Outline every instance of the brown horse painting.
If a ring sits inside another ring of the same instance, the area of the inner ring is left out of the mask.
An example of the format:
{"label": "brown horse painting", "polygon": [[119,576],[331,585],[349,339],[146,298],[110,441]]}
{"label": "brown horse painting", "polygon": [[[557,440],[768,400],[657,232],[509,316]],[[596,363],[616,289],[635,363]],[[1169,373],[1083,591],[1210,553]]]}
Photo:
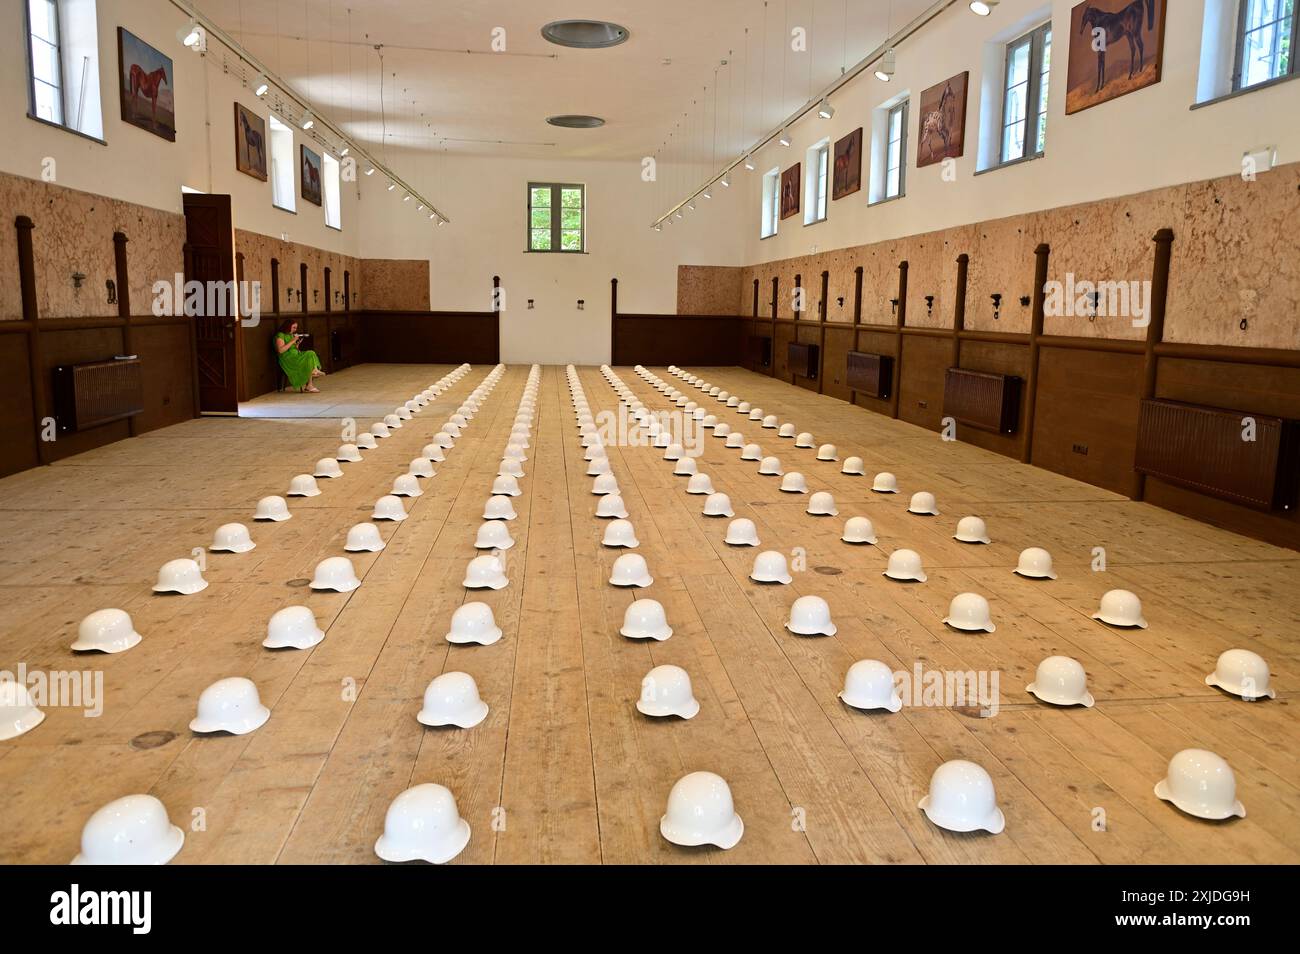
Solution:
{"label": "brown horse painting", "polygon": [[129,73],[131,92],[132,109],[133,115],[137,113],[138,96],[142,95],[151,101],[151,121],[157,126],[157,104],[162,85],[169,82],[165,68],[161,67],[151,72],[146,72],[139,64],[132,64]]}
{"label": "brown horse painting", "polygon": [[1135,0],[1117,12],[1109,13],[1087,4],[1081,18],[1080,35],[1091,32],[1103,42],[1094,44],[1097,54],[1097,78],[1095,92],[1100,92],[1106,84],[1106,53],[1112,44],[1127,40],[1130,54],[1129,79],[1141,73],[1145,65],[1145,51],[1143,35],[1144,11],[1147,31],[1155,30],[1156,0]]}
{"label": "brown horse painting", "polygon": [[[266,160],[263,134],[252,127],[247,116],[240,112],[239,117],[242,127],[245,146],[245,157],[246,165],[251,169],[264,173],[266,168]],[[258,159],[255,164],[252,157],[256,153]]]}
{"label": "brown horse painting", "polygon": [[926,148],[930,159],[935,158],[935,138],[942,139],[942,154],[946,154],[950,146],[950,139],[954,116],[955,95],[950,81],[945,86],[938,105],[935,109],[927,113],[923,116],[919,148]]}

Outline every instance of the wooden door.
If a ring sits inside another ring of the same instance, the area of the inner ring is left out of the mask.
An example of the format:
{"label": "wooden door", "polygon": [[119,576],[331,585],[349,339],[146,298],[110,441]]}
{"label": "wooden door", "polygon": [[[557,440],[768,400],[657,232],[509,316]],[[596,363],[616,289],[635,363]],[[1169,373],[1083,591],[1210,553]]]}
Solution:
{"label": "wooden door", "polygon": [[183,196],[188,250],[186,282],[198,281],[205,290],[193,316],[194,321],[200,409],[202,413],[231,414],[238,412],[239,378],[239,338],[238,293],[235,278],[234,240],[230,195],[187,194]]}

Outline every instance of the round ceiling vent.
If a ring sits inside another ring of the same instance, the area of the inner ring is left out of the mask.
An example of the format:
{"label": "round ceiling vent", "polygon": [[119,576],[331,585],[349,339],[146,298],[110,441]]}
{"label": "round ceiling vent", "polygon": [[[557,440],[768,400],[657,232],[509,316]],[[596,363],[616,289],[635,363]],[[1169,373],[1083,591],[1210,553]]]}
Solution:
{"label": "round ceiling vent", "polygon": [[588,129],[601,127],[605,124],[605,120],[599,117],[586,115],[555,115],[547,118],[547,122],[554,126],[576,129]]}
{"label": "round ceiling vent", "polygon": [[627,40],[629,34],[627,29],[615,23],[602,21],[578,19],[552,21],[541,29],[542,36],[550,42],[566,47],[584,49],[599,49],[615,46]]}

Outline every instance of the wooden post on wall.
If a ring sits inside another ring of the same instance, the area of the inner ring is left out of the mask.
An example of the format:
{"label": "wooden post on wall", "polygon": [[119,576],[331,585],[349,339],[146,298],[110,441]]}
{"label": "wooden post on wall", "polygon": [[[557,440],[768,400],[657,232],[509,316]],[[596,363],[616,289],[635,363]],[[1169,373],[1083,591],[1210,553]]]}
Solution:
{"label": "wooden post on wall", "polygon": [[752,317],[759,318],[760,281],[756,277],[753,281],[753,290]]}
{"label": "wooden post on wall", "polygon": [[332,311],[332,269],[327,265],[323,270],[324,292],[324,310],[328,312]]}
{"label": "wooden post on wall", "polygon": [[275,315],[279,315],[281,311],[279,293],[280,291],[279,260],[273,256],[270,261],[272,312]]}
{"label": "wooden post on wall", "polygon": [[300,273],[299,298],[302,313],[307,313],[309,310],[309,301],[306,296],[308,289],[308,267],[306,263],[302,262],[299,269]]}
{"label": "wooden post on wall", "polygon": [[1045,301],[1045,285],[1047,280],[1050,251],[1050,246],[1044,242],[1035,249],[1035,268],[1030,331],[1028,369],[1025,390],[1025,409],[1021,450],[1021,462],[1030,463],[1032,458],[1040,350],[1040,339],[1043,333]]}
{"label": "wooden post on wall", "polygon": [[345,269],[343,280],[343,294],[344,312],[351,312],[351,298],[350,275],[350,270]]}
{"label": "wooden post on wall", "polygon": [[952,354],[951,367],[960,369],[961,341],[961,335],[964,330],[968,277],[969,254],[963,253],[957,257],[957,272],[954,307]]}
{"label": "wooden post on wall", "polygon": [[904,260],[899,263],[898,295],[895,309],[896,347],[890,405],[892,418],[899,418],[899,411],[904,338],[902,331],[906,324],[906,312],[909,262]]}
{"label": "wooden post on wall", "polygon": [[31,218],[21,215],[16,218],[22,320],[31,324],[27,333],[28,344],[29,370],[33,408],[36,418],[36,427],[33,432],[38,462],[49,464],[48,446],[41,436],[44,421],[49,415],[44,384],[43,366],[38,322],[39,314],[33,239],[34,223]]}
{"label": "wooden post on wall", "polygon": [[[191,358],[193,416],[198,418],[201,414],[201,398],[199,372],[197,356],[197,333],[196,324],[192,316],[186,316],[190,319],[186,323],[188,333]],[[188,280],[193,273],[193,253],[191,245],[187,242],[182,246],[184,277]]]}
{"label": "wooden post on wall", "polygon": [[775,376],[777,364],[776,353],[777,329],[777,319],[779,296],[779,276],[773,276],[772,281],[771,315],[770,330],[770,351],[769,376]]}
{"label": "wooden post on wall", "polygon": [[[793,340],[797,343],[799,339],[799,331],[801,315],[806,308],[806,302],[802,296],[802,273],[797,273],[794,277],[794,290],[792,300],[792,317],[794,321]],[[796,375],[793,369],[790,369],[790,384],[796,384]],[[801,307],[798,311],[793,307],[796,303]]]}
{"label": "wooden post on wall", "polygon": [[[129,272],[127,250],[128,237],[122,231],[115,231],[113,235],[115,272],[114,278],[117,300],[118,316],[123,319],[123,343],[124,353],[131,355],[136,354],[134,330],[131,321],[131,309],[129,285]],[[137,417],[133,415],[127,418],[129,436],[137,436]]]}
{"label": "wooden post on wall", "polygon": [[828,317],[829,270],[823,270],[821,274],[821,283],[819,313],[819,319],[821,323],[819,341],[818,394],[824,393],[825,348],[826,344],[826,324]]}
{"label": "wooden post on wall", "polygon": [[[1159,357],[1156,352],[1156,346],[1162,342],[1165,321],[1174,234],[1171,228],[1162,228],[1154,235],[1155,253],[1153,266],[1151,310],[1144,345],[1142,400],[1155,398]],[[1146,481],[1144,475],[1134,470],[1131,498],[1135,500],[1144,500]]]}
{"label": "wooden post on wall", "polygon": [[611,278],[611,296],[610,300],[611,328],[611,364],[616,364],[618,352],[617,346],[618,330],[618,278]]}
{"label": "wooden post on wall", "polygon": [[[851,349],[855,351],[859,349],[858,333],[861,322],[861,312],[863,277],[864,271],[863,266],[859,265],[854,269],[855,278],[854,297],[852,315],[853,330],[851,340]],[[850,389],[850,404],[856,405],[856,389]]]}

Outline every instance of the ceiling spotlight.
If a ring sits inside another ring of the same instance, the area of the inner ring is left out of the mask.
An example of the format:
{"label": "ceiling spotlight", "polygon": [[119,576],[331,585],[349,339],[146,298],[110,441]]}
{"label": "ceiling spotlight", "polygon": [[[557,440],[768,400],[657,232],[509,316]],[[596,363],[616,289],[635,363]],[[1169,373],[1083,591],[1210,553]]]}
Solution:
{"label": "ceiling spotlight", "polygon": [[261,97],[265,96],[269,91],[270,86],[265,74],[259,74],[256,78],[252,86],[254,92],[256,96]]}
{"label": "ceiling spotlight", "polygon": [[999,0],[973,0],[969,4],[970,10],[978,16],[988,16],[992,11],[992,9],[998,5]]}
{"label": "ceiling spotlight", "polygon": [[409,193],[404,196],[403,202],[408,202],[411,200],[412,196]]}
{"label": "ceiling spotlight", "polygon": [[436,217],[436,213],[430,213],[429,218],[430,220],[434,220]]}
{"label": "ceiling spotlight", "polygon": [[340,151],[340,158],[347,157],[350,152],[350,146],[344,145]]}
{"label": "ceiling spotlight", "polygon": [[756,167],[752,158],[752,156],[746,155],[744,162],[744,166],[746,170],[750,171],[754,171]]}
{"label": "ceiling spotlight", "polygon": [[827,98],[824,97],[818,109],[818,114],[820,118],[829,120],[833,117],[835,111],[833,107],[829,102]]}
{"label": "ceiling spotlight", "polygon": [[682,219],[683,215],[680,209],[675,213],[677,219]]}
{"label": "ceiling spotlight", "polygon": [[792,144],[786,132],[783,129],[779,136],[778,141],[781,146],[788,147]]}
{"label": "ceiling spotlight", "polygon": [[889,49],[875,71],[875,77],[884,82],[889,82],[892,78],[896,69],[896,57],[894,49]]}
{"label": "ceiling spotlight", "polygon": [[386,190],[390,192],[396,188],[396,184],[390,181],[390,182]]}
{"label": "ceiling spotlight", "polygon": [[307,109],[304,113],[299,126],[305,131],[314,128],[314,117],[310,109]]}
{"label": "ceiling spotlight", "polygon": [[376,171],[373,166],[369,166],[364,174],[367,176],[372,176]]}
{"label": "ceiling spotlight", "polygon": [[656,223],[653,228],[657,232],[662,232],[662,223]]}
{"label": "ceiling spotlight", "polygon": [[720,180],[720,184],[724,187],[729,187],[730,185],[729,179],[725,176]]}
{"label": "ceiling spotlight", "polygon": [[203,52],[206,48],[206,31],[192,18],[176,32],[180,42],[186,47],[197,52]]}
{"label": "ceiling spotlight", "polygon": [[421,202],[418,207],[417,211],[421,211],[421,213],[424,209],[425,207]]}
{"label": "ceiling spotlight", "polygon": [[[695,205],[693,201],[690,201],[687,206],[688,210],[693,211],[695,210]],[[680,212],[679,215],[680,218]]]}
{"label": "ceiling spotlight", "polygon": [[707,189],[703,191],[702,195],[704,199],[711,199],[711,192]]}
{"label": "ceiling spotlight", "polygon": [[437,226],[442,226],[448,223],[446,219],[440,217],[437,221]]}

